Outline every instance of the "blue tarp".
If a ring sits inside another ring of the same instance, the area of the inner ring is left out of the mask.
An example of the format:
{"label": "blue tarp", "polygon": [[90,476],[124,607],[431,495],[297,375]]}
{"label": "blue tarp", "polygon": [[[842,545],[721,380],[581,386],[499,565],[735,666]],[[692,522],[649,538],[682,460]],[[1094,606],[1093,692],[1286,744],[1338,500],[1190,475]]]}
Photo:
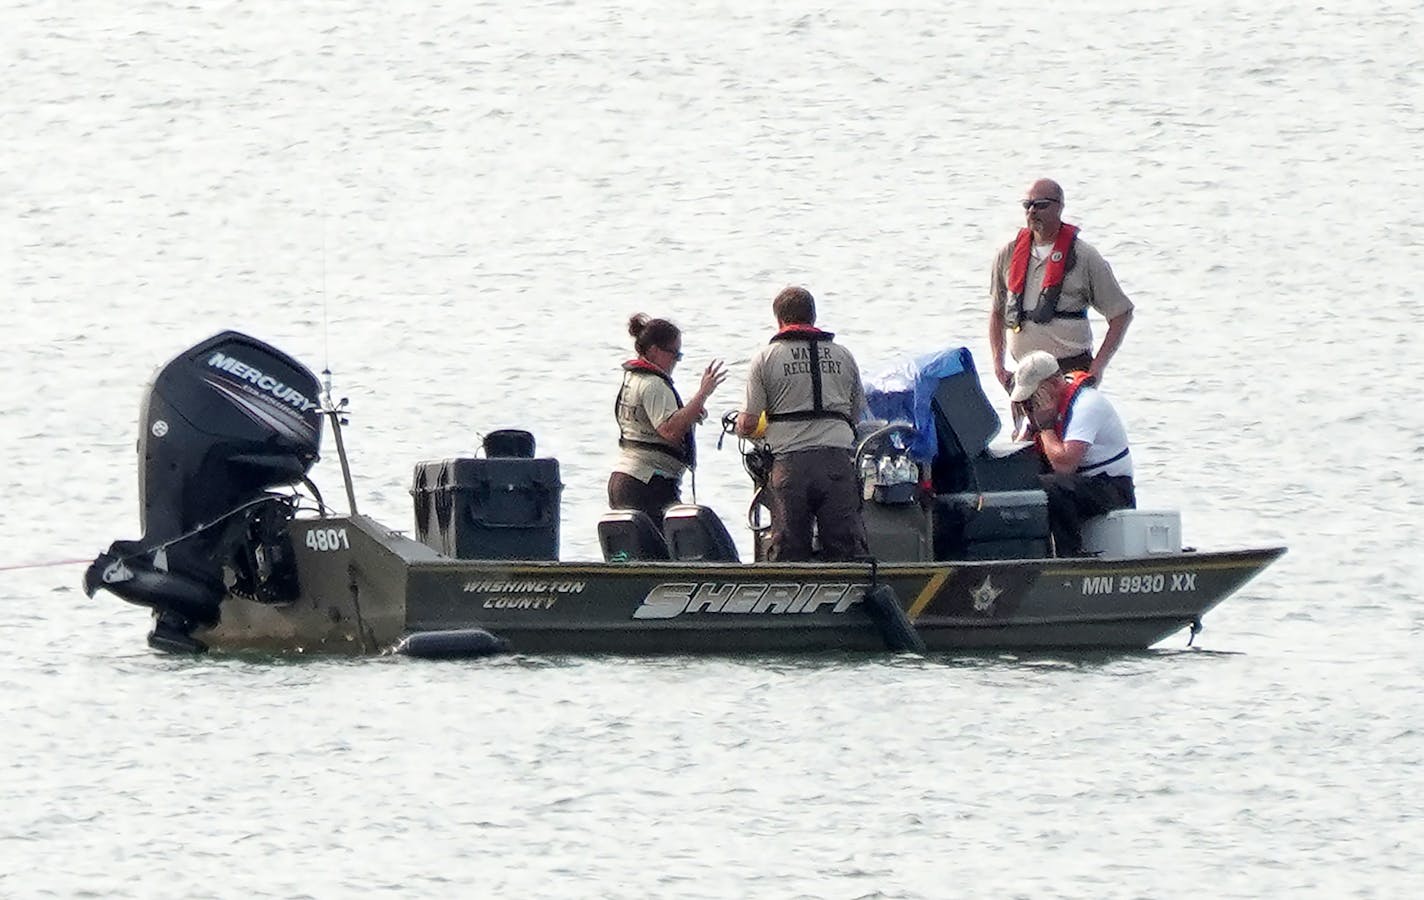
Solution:
{"label": "blue tarp", "polygon": [[966,347],[956,347],[933,352],[908,360],[865,380],[866,397],[871,417],[891,422],[910,422],[916,427],[917,435],[910,448],[911,455],[921,461],[930,462],[937,450],[937,436],[931,402],[940,379],[966,371],[977,376],[971,353]]}

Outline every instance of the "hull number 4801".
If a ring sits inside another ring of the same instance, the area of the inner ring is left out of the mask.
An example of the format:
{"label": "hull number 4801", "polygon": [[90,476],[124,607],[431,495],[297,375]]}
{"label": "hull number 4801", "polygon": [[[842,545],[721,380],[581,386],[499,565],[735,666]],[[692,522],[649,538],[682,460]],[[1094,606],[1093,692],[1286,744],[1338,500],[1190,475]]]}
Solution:
{"label": "hull number 4801", "polygon": [[310,549],[323,552],[351,549],[346,528],[314,528],[307,531],[305,544]]}

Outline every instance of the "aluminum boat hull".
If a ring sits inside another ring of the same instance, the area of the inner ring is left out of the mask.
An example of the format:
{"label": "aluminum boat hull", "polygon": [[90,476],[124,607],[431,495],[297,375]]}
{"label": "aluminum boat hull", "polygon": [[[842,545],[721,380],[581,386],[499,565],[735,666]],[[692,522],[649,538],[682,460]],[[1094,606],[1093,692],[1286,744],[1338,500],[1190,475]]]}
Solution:
{"label": "aluminum boat hull", "polygon": [[192,635],[214,650],[364,654],[388,653],[406,635],[479,628],[503,640],[515,653],[721,654],[885,650],[886,642],[861,600],[872,584],[888,585],[928,650],[1143,649],[1200,622],[1203,616],[1285,552],[1283,547],[1207,552],[1188,551],[1119,559],[1085,558],[866,564],[635,562],[623,563],[451,559],[362,515],[295,520],[291,524],[300,595],[293,603],[272,605],[233,595],[223,600],[219,622]]}

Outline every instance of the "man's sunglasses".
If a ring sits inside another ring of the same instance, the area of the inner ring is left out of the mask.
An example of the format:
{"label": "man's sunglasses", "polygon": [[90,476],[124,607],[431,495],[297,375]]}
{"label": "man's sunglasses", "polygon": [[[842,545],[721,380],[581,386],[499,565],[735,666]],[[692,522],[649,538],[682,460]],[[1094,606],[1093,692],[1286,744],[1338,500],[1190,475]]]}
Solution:
{"label": "man's sunglasses", "polygon": [[1043,210],[1055,203],[1060,202],[1055,199],[1047,198],[1026,200],[1020,201],[1024,210]]}

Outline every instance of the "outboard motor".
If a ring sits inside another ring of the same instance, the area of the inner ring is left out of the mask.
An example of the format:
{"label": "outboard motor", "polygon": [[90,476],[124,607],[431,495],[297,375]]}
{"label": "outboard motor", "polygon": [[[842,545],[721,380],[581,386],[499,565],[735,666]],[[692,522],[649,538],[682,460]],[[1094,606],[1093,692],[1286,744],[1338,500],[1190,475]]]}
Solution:
{"label": "outboard motor", "polygon": [[198,652],[206,648],[190,634],[196,626],[217,624],[221,601],[229,592],[272,604],[296,600],[298,588],[288,526],[295,512],[295,498],[266,491],[303,480],[318,457],[322,427],[318,380],[306,367],[267,344],[230,330],[186,350],[158,371],[147,387],[141,408],[138,446],[141,540],[116,542],[87,569],[83,585],[90,596],[101,587],[128,601],[155,609],[156,621],[148,643],[158,649]]}

